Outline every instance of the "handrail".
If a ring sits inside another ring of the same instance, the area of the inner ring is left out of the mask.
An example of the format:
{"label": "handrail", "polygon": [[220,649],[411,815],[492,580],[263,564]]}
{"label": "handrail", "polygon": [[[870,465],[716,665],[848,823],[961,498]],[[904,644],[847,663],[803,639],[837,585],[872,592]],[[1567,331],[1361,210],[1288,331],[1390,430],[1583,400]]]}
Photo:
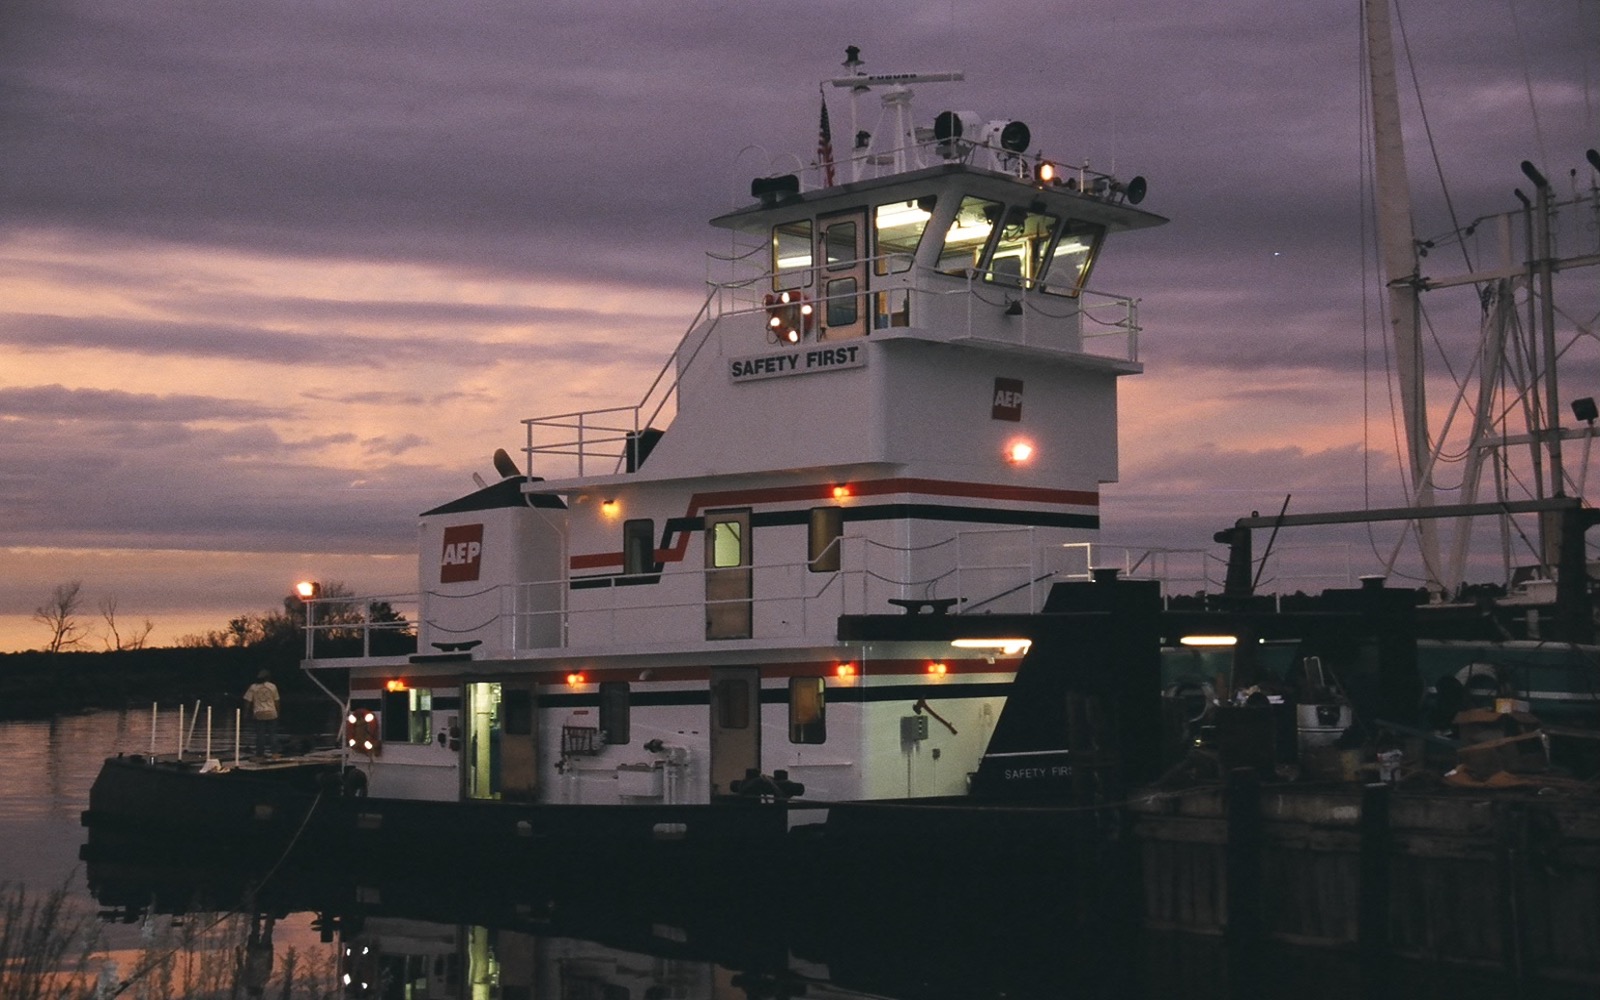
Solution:
{"label": "handrail", "polygon": [[[756,635],[820,635],[820,612],[830,623],[837,614],[887,612],[888,597],[966,596],[967,600],[957,614],[981,614],[1002,601],[1037,611],[1043,596],[1037,590],[1055,581],[1089,579],[1094,569],[1117,563],[1129,575],[1143,568],[1162,582],[1166,597],[1175,583],[1191,581],[1206,591],[1210,554],[1202,550],[1142,548],[1087,542],[1060,544],[1032,527],[992,527],[960,532],[933,546],[894,546],[866,537],[842,537],[837,543],[848,546],[841,570],[816,574],[809,559],[753,564],[755,590],[748,602],[753,609],[780,609],[768,619],[786,623],[779,632]],[[565,599],[571,577],[509,583],[453,595],[434,590],[420,596],[419,642],[471,634],[488,635],[490,647],[517,650],[568,648],[576,632],[580,642],[613,641],[628,628],[617,616],[705,606],[703,566],[675,566],[656,573],[658,588],[604,586],[604,598],[594,589],[577,609],[564,600],[542,607],[541,590],[557,586]],[[953,543],[977,546],[964,554],[959,549],[911,576],[912,556]],[[1171,568],[1157,565],[1176,555],[1201,557],[1200,576],[1171,575]],[[321,602],[369,607],[377,600],[403,607],[411,601],[392,597],[321,598]],[[356,623],[316,623],[315,631],[355,630]],[[409,623],[370,623],[370,629],[409,627]],[[697,615],[680,620],[687,640]],[[657,599],[636,604],[646,589]],[[372,656],[366,643],[359,656]],[[745,597],[721,603],[746,603]]]}

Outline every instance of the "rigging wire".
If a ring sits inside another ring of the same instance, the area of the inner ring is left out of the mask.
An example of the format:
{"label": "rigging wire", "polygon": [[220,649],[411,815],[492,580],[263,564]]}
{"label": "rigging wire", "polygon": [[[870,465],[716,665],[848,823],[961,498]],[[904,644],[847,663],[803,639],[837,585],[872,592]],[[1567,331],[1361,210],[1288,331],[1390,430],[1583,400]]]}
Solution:
{"label": "rigging wire", "polygon": [[1548,177],[1548,172],[1545,168],[1549,161],[1537,104],[1535,99],[1526,44],[1517,11],[1517,0],[1508,0],[1507,5],[1529,105],[1535,140],[1540,159],[1540,168]]}
{"label": "rigging wire", "polygon": [[[1369,282],[1369,261],[1376,258],[1377,216],[1376,194],[1371,181],[1375,173],[1376,143],[1373,134],[1371,81],[1366,69],[1370,58],[1365,4],[1358,3],[1359,41],[1356,63],[1359,96],[1358,109],[1360,141],[1358,145],[1360,206],[1359,212],[1362,303],[1361,319],[1363,347],[1363,446],[1362,450],[1363,506],[1369,510],[1373,508],[1371,408],[1371,302],[1376,301],[1379,330],[1387,330],[1387,301]],[[1377,338],[1382,351],[1382,367],[1389,405],[1390,429],[1399,472],[1402,495],[1409,505],[1409,482],[1404,473],[1405,463],[1397,419],[1397,407],[1394,397],[1394,379],[1387,335]],[[1375,523],[1367,521],[1363,526],[1369,549],[1375,560],[1382,561]]]}
{"label": "rigging wire", "polygon": [[[247,889],[245,897],[234,907],[221,913],[198,933],[204,935],[232,917],[246,915],[246,906],[254,907],[254,902],[259,892],[277,873],[299,842],[323,797],[323,791],[319,789],[301,822],[280,856],[255,885]],[[109,999],[120,996],[140,980],[152,973],[184,946],[181,942],[162,951],[138,966],[109,993]]]}
{"label": "rigging wire", "polygon": [[[1431,157],[1453,230],[1460,232],[1461,228],[1439,156],[1438,146],[1434,138],[1416,67],[1416,63],[1411,50],[1399,0],[1394,0],[1395,20],[1399,31],[1406,64]],[[1473,264],[1463,240],[1461,247],[1463,258],[1468,270],[1473,270]]]}

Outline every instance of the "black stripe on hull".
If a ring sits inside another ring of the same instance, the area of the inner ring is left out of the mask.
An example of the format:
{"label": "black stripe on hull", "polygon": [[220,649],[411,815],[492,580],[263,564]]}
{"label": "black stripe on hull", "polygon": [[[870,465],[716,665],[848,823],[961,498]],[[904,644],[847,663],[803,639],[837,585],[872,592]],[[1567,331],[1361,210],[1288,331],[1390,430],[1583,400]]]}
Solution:
{"label": "black stripe on hull", "polygon": [[[841,507],[842,519],[847,522],[873,522],[899,520],[923,520],[1011,526],[1064,528],[1094,530],[1100,528],[1098,514],[962,506],[927,503],[893,503],[877,505],[856,505]],[[659,573],[633,575],[605,574],[572,579],[568,586],[573,590],[654,584],[660,581]],[[811,508],[797,510],[757,512],[751,514],[751,528],[808,525]],[[667,520],[659,546],[663,550],[671,548],[674,535],[683,532],[699,532],[704,530],[704,517],[676,517]]]}

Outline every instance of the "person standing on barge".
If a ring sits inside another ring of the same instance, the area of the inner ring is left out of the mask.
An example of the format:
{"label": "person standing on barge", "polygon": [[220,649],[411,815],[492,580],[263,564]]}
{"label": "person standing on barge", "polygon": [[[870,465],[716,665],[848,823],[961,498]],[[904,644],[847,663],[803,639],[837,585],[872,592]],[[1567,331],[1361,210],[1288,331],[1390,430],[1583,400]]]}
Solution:
{"label": "person standing on barge", "polygon": [[277,752],[277,728],[280,698],[278,689],[270,679],[270,673],[265,669],[258,674],[257,681],[244,691],[243,700],[250,706],[256,744],[256,755],[264,757]]}

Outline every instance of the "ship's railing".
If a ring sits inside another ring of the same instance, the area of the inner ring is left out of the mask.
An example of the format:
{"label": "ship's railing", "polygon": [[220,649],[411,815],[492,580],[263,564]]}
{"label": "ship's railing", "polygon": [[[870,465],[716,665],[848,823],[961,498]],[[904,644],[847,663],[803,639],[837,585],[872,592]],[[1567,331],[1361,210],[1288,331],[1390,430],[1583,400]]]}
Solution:
{"label": "ship's railing", "polygon": [[[786,280],[802,282],[816,314],[824,314],[833,298],[856,298],[866,304],[868,326],[875,332],[900,327],[954,332],[957,337],[1135,362],[1139,354],[1138,299],[1086,290],[1074,297],[1049,294],[1022,284],[1008,284],[1009,277],[973,268],[954,276],[931,268],[916,267],[874,277],[871,290],[831,297],[813,294],[820,285],[817,268],[788,272]],[[676,412],[678,383],[703,354],[715,330],[725,327],[775,350],[783,347],[769,333],[764,295],[773,287],[770,272],[714,283],[675,350],[658,371],[638,404],[563,413],[525,419],[525,474],[556,477],[617,474],[636,467],[640,436],[648,429],[665,431]],[[875,270],[879,261],[891,262],[890,270],[906,260],[902,253],[865,259],[862,266]],[[726,264],[748,259],[753,250],[718,258]],[[883,311],[882,303],[904,304],[904,311]]]}
{"label": "ship's railing", "polygon": [[[835,182],[868,180],[948,164],[961,164],[1005,174],[1029,183],[1047,183],[1041,179],[1040,169],[1047,163],[1055,173],[1054,184],[1091,196],[1120,202],[1125,196],[1125,189],[1113,176],[1090,169],[1086,163],[1076,166],[1041,153],[1016,153],[996,145],[962,139],[946,140],[930,139],[884,148],[877,147],[836,157],[834,163]],[[805,191],[819,190],[828,186],[825,166],[819,162],[801,167],[799,175]]]}
{"label": "ship's railing", "polygon": [[[1039,611],[1055,581],[1090,579],[1093,570],[1114,567],[1127,576],[1162,580],[1164,596],[1210,589],[1204,553],[1187,550],[1140,549],[1091,543],[1059,543],[1059,534],[1031,527],[967,530],[928,545],[908,548],[857,535],[839,539],[841,571],[815,572],[808,561],[759,562],[749,568],[751,597],[707,601],[707,572],[728,572],[681,565],[666,567],[643,581],[620,576],[590,578],[582,590],[571,591],[567,580],[544,580],[494,586],[463,595],[428,594],[421,623],[420,653],[464,651],[474,648],[513,653],[572,647],[616,647],[632,643],[687,644],[705,641],[705,611],[748,606],[753,639],[811,638],[831,642],[839,615],[899,613],[892,600],[956,599],[951,614],[1028,613]],[[306,658],[356,658],[349,645],[321,640]],[[383,655],[383,648],[366,642],[359,656]],[[372,599],[352,599],[349,604],[372,606]]]}
{"label": "ship's railing", "polygon": [[674,351],[657,373],[638,404],[524,419],[526,472],[530,477],[545,471],[541,465],[536,469],[536,457],[575,459],[576,475],[617,473],[628,467],[630,449],[638,447],[639,434],[647,428],[665,429],[676,409],[678,379],[705,347],[720,315],[720,289],[712,288]]}
{"label": "ship's railing", "polygon": [[418,594],[385,594],[384,595],[319,597],[303,601],[304,617],[297,624],[304,635],[306,659],[352,656],[366,657],[398,654],[415,648],[416,629],[421,607]]}
{"label": "ship's railing", "polygon": [[1198,550],[1140,548],[1089,543],[1063,543],[1042,528],[1001,528],[964,531],[922,547],[896,546],[866,537],[840,538],[842,570],[819,574],[804,560],[751,565],[751,597],[707,601],[705,568],[674,566],[653,574],[648,587],[626,585],[627,577],[599,578],[583,590],[570,591],[567,579],[504,584],[461,595],[428,594],[420,607],[428,619],[386,612],[380,621],[373,608],[417,607],[417,597],[336,598],[319,602],[340,607],[348,619],[337,622],[318,620],[308,632],[306,659],[355,659],[411,652],[388,647],[381,639],[418,628],[421,654],[476,649],[515,654],[559,648],[702,642],[706,608],[748,605],[753,639],[806,638],[831,641],[839,615],[899,613],[890,600],[956,598],[951,614],[1030,613],[1040,610],[1054,582],[1090,579],[1096,569],[1116,568],[1126,577],[1159,579],[1163,596],[1219,590],[1215,558]]}

